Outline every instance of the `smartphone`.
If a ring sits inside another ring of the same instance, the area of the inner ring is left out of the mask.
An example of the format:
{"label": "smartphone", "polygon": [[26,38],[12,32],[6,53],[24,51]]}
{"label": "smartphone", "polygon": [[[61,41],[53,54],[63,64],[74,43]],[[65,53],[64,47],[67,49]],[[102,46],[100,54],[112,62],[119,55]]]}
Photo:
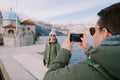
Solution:
{"label": "smartphone", "polygon": [[81,42],[83,41],[79,38],[83,37],[83,34],[79,34],[71,33],[70,36],[70,42],[73,42],[71,41],[76,42]]}

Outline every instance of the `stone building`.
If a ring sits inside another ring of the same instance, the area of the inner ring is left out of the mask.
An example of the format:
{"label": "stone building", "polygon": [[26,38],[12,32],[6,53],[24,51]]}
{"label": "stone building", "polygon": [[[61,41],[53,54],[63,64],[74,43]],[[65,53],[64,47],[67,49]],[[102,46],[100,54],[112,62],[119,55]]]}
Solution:
{"label": "stone building", "polygon": [[31,45],[33,44],[35,39],[34,38],[36,32],[35,31],[35,27],[34,23],[30,20],[26,20],[22,21],[21,20],[18,15],[11,10],[8,12],[6,12],[2,17],[2,13],[1,12],[1,17],[0,22],[1,20],[0,25],[1,25],[0,28],[0,33],[2,34],[3,38],[3,42],[4,46],[14,47],[19,46],[26,46]]}

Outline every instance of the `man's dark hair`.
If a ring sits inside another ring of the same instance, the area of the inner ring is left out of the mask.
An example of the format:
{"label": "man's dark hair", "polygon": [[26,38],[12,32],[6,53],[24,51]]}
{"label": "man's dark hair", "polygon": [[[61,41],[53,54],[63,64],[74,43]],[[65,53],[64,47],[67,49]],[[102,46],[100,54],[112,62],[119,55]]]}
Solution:
{"label": "man's dark hair", "polygon": [[99,24],[100,28],[105,28],[113,35],[115,35],[120,34],[120,3],[115,3],[117,4],[114,4],[106,8],[101,10],[98,14],[99,18],[100,17],[98,21],[98,26]]}

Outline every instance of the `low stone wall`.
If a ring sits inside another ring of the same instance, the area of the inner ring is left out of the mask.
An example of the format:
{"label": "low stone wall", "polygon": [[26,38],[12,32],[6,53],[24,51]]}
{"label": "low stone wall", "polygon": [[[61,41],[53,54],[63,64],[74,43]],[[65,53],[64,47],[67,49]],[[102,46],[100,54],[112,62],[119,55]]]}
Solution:
{"label": "low stone wall", "polygon": [[4,36],[3,39],[4,42],[4,46],[10,47],[14,47],[15,45],[15,37],[13,36]]}
{"label": "low stone wall", "polygon": [[0,66],[1,74],[1,78],[4,80],[12,80],[9,75],[8,72],[7,72],[5,67],[1,59],[0,61]]}

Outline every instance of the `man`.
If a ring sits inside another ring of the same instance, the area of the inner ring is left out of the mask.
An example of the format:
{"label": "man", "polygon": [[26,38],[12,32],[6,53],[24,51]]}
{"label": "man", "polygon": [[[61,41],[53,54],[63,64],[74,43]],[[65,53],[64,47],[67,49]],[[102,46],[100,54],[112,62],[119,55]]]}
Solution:
{"label": "man", "polygon": [[83,36],[82,41],[80,44],[85,51],[87,55],[89,55],[90,58],[91,59],[84,62],[80,62],[76,64],[68,65],[69,59],[70,61],[72,47],[73,43],[71,43],[69,39],[70,38],[69,34],[67,38],[63,43],[61,47],[63,48],[60,51],[60,53],[53,62],[50,66],[49,70],[46,74],[44,78],[44,80],[120,80],[120,42],[120,3],[118,3],[101,10],[98,14],[99,18],[100,17],[95,27],[91,28],[90,29],[91,33],[93,36],[93,37],[95,48],[93,48],[89,47],[85,35]]}

